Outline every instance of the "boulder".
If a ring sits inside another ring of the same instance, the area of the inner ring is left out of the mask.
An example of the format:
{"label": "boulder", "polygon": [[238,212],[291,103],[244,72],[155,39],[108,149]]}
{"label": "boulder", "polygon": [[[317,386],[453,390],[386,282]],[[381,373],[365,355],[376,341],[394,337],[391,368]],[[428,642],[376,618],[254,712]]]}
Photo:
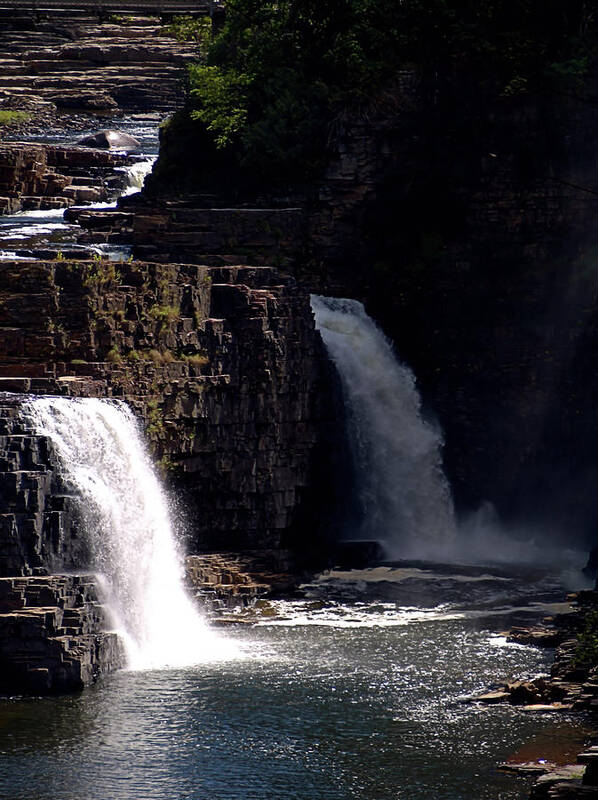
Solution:
{"label": "boulder", "polygon": [[510,694],[510,702],[517,704],[538,704],[542,699],[539,689],[533,682],[527,681],[516,681],[507,685],[507,689]]}
{"label": "boulder", "polygon": [[77,142],[78,145],[93,148],[110,149],[114,149],[131,152],[140,148],[140,142],[128,134],[122,132],[111,130],[102,130],[94,134],[83,138]]}

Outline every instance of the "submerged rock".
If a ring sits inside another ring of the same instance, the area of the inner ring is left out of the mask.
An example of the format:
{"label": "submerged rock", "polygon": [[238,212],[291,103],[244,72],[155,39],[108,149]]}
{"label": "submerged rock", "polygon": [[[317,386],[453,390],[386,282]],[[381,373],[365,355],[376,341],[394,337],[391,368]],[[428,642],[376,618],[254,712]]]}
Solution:
{"label": "submerged rock", "polygon": [[[587,788],[583,787],[581,783],[585,769],[584,765],[568,765],[563,767],[559,767],[555,770],[539,777],[532,788],[530,796],[533,800],[538,800],[541,798],[548,798],[569,797],[574,798],[596,796],[588,793]],[[591,792],[596,790],[590,789]]]}
{"label": "submerged rock", "polygon": [[84,137],[76,143],[81,146],[105,149],[116,149],[129,152],[139,149],[140,145],[139,141],[132,136],[122,132],[106,129],[89,136]]}

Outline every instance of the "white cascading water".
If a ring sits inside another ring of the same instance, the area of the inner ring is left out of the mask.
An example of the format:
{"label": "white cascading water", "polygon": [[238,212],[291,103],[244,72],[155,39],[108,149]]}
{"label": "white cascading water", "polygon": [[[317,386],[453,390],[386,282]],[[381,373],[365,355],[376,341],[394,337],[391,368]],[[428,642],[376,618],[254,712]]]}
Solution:
{"label": "white cascading water", "polygon": [[456,532],[456,524],[450,490],[442,469],[441,450],[443,442],[440,432],[422,417],[420,398],[412,371],[398,361],[390,342],[367,314],[362,304],[354,300],[324,297],[312,295],[311,302],[317,327],[340,376],[348,420],[350,441],[355,463],[357,486],[363,519],[359,537],[381,541],[392,558],[437,558],[446,556],[452,549]]}
{"label": "white cascading water", "polygon": [[124,168],[125,173],[127,177],[128,187],[123,193],[125,196],[136,192],[142,189],[144,184],[145,179],[151,171],[156,160],[155,156],[142,160]]}
{"label": "white cascading water", "polygon": [[80,497],[85,531],[93,560],[92,569],[101,575],[107,603],[125,643],[130,669],[147,669],[189,665],[216,659],[234,657],[236,647],[210,630],[184,590],[182,560],[177,550],[165,495],[154,471],[134,416],[125,403],[98,399],[77,399],[39,396],[23,404],[23,412],[33,423],[38,434],[49,438],[61,463],[66,481]]}

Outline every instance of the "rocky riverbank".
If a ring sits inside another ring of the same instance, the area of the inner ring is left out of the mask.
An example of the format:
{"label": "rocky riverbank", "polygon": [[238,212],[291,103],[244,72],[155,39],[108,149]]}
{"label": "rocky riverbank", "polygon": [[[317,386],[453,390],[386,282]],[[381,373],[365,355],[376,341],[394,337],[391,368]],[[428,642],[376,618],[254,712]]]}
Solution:
{"label": "rocky riverbank", "polygon": [[[528,712],[552,712],[573,711],[587,713],[594,723],[598,717],[598,667],[596,663],[596,616],[598,612],[598,591],[583,591],[568,597],[573,604],[570,612],[547,620],[544,625],[531,628],[516,628],[509,632],[507,638],[512,642],[528,645],[556,647],[554,661],[549,674],[526,680],[519,680],[497,686],[490,691],[474,698],[475,702],[491,705],[505,703],[521,706]],[[532,800],[543,798],[586,798],[598,796],[598,746],[590,746],[578,755],[576,764],[558,766],[542,754],[533,762],[511,762],[501,765],[503,769],[524,774],[539,774],[531,790]]]}
{"label": "rocky riverbank", "polygon": [[548,619],[544,625],[531,628],[513,628],[507,635],[508,640],[519,644],[552,647],[556,647],[554,659],[550,674],[530,681],[518,681],[498,687],[494,690],[478,697],[477,701],[490,704],[505,702],[525,706],[532,710],[548,709],[589,711],[598,713],[598,667],[595,663],[593,619],[598,611],[598,591],[583,591],[568,596],[572,604],[571,612]]}
{"label": "rocky riverbank", "polygon": [[0,144],[0,214],[12,214],[21,211],[67,208],[76,204],[102,202],[119,196],[128,184],[124,168],[137,162],[138,158],[101,150],[82,147],[72,147],[15,142],[8,144]]}

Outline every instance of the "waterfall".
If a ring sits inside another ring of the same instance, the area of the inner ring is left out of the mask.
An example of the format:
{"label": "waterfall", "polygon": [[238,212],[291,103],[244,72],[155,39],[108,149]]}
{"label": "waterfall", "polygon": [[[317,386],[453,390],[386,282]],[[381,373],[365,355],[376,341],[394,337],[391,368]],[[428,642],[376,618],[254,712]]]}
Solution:
{"label": "waterfall", "polygon": [[358,537],[382,541],[390,557],[415,558],[438,558],[450,552],[457,532],[450,490],[442,469],[441,450],[443,442],[440,432],[422,416],[421,401],[412,371],[399,362],[389,341],[366,313],[362,304],[354,300],[329,298],[313,295],[311,301],[317,327],[339,374],[348,418],[349,437],[354,460],[362,519]]}
{"label": "waterfall", "polygon": [[157,157],[153,156],[142,161],[137,162],[129,166],[122,168],[127,177],[128,187],[123,194],[128,195],[136,192],[142,189],[147,175],[151,172]]}
{"label": "waterfall", "polygon": [[41,397],[28,400],[23,406],[23,414],[33,422],[37,433],[49,438],[63,470],[65,480],[80,497],[84,527],[93,561],[91,568],[99,573],[115,626],[123,636],[130,668],[142,669],[187,665],[234,655],[233,646],[210,630],[185,592],[183,585],[182,559],[177,550],[165,495],[153,469],[134,416],[125,403],[105,400]]}

